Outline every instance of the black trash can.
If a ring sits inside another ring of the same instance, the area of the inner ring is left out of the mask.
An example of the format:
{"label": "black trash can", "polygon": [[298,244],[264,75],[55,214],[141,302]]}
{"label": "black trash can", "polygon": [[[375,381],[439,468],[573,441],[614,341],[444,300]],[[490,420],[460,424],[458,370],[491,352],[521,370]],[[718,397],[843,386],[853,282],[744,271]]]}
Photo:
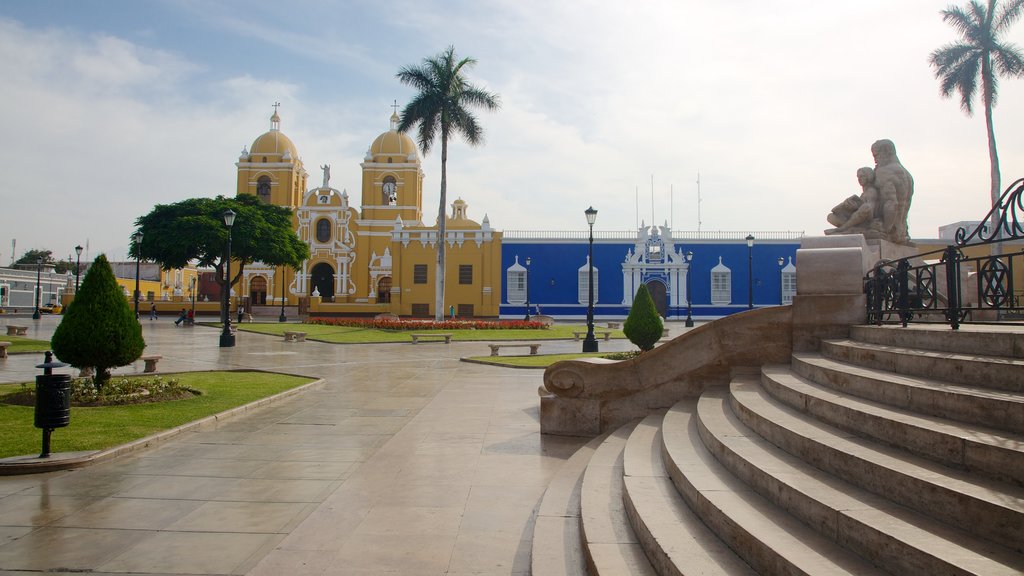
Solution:
{"label": "black trash can", "polygon": [[43,430],[43,444],[40,458],[48,458],[50,454],[50,434],[56,428],[68,426],[70,421],[71,393],[71,376],[67,374],[53,374],[51,369],[66,366],[66,364],[53,361],[53,354],[48,351],[45,355],[46,362],[36,366],[44,369],[44,374],[36,376],[36,398],[34,418],[34,426]]}
{"label": "black trash can", "polygon": [[71,393],[71,374],[45,374],[36,376],[36,386],[35,427],[45,429],[53,429],[68,426],[70,421]]}

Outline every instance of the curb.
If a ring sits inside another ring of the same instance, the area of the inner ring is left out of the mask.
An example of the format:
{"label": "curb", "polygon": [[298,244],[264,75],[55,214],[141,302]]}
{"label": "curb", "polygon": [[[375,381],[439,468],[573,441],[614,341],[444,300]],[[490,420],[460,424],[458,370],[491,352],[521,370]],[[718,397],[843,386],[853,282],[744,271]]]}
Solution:
{"label": "curb", "polygon": [[326,380],[318,379],[312,382],[233,408],[166,430],[136,440],[128,443],[103,450],[78,452],[56,453],[45,459],[34,456],[18,456],[0,459],[0,476],[31,474],[79,468],[106,461],[162,443],[182,433],[190,431],[205,425],[228,419],[314,388],[322,387]]}

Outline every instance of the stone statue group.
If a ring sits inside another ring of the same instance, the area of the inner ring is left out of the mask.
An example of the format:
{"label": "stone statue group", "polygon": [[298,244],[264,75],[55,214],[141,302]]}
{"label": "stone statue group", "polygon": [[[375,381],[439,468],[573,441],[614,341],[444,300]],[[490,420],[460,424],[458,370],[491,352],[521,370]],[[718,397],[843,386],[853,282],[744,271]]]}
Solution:
{"label": "stone statue group", "polygon": [[836,228],[825,230],[825,234],[861,234],[870,239],[883,239],[898,244],[911,245],[907,224],[907,217],[914,190],[913,178],[900,162],[896,154],[895,146],[891,140],[883,139],[875,142],[870,148],[875,161],[875,168],[863,167],[857,170],[856,175],[862,190],[861,194],[851,196],[832,209],[826,220]]}

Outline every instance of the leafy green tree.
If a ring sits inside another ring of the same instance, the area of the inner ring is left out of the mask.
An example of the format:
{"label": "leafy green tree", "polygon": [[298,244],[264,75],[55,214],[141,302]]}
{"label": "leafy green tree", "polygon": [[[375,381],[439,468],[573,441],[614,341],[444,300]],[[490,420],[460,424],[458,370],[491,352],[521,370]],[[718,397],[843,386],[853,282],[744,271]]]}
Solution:
{"label": "leafy green tree", "polygon": [[[965,7],[951,6],[941,12],[944,21],[950,24],[961,36],[961,41],[948,44],[931,53],[930,61],[941,84],[942,97],[950,97],[955,93],[959,93],[961,109],[969,116],[973,115],[973,104],[980,79],[981,85],[981,101],[984,107],[990,159],[991,191],[992,206],[996,205],[1000,196],[1001,178],[993,124],[992,110],[996,102],[998,89],[998,76],[1017,77],[1024,75],[1024,55],[1015,44],[1001,40],[1001,36],[1024,12],[1024,0],[1010,0],[997,7],[997,0],[987,0],[987,6],[976,0],[971,0]],[[998,220],[993,214],[993,232],[997,232]]]}
{"label": "leafy green tree", "polygon": [[[194,198],[167,205],[158,205],[149,213],[137,219],[136,224],[142,233],[142,244],[131,241],[130,256],[158,262],[164,270],[183,268],[193,262],[202,267],[213,267],[216,271],[217,281],[225,292],[242,277],[246,265],[258,261],[271,266],[286,265],[297,269],[310,255],[308,246],[294,232],[291,208],[262,203],[255,195],[241,194],[233,198]],[[230,208],[237,214],[231,230],[231,256],[234,273],[228,285],[225,277],[225,254],[227,246],[228,230],[223,221],[223,213]]]}
{"label": "leafy green tree", "polygon": [[645,284],[641,284],[636,292],[633,303],[628,316],[623,326],[623,332],[630,341],[643,351],[651,350],[662,336],[663,332],[663,323],[655,304]]}
{"label": "leafy green tree", "polygon": [[98,391],[110,378],[110,369],[129,364],[140,357],[145,347],[140,325],[121,288],[117,283],[110,265],[105,256],[101,253],[89,268],[77,294],[54,333],[50,343],[57,358],[78,368],[95,367],[94,383]]}
{"label": "leafy green tree", "polygon": [[437,243],[437,259],[435,321],[442,321],[444,312],[445,266],[446,198],[447,179],[446,172],[448,141],[453,134],[460,134],[468,144],[477,145],[483,142],[483,130],[470,110],[471,107],[482,107],[488,110],[497,110],[500,106],[499,97],[469,83],[464,72],[476,64],[476,60],[471,58],[457,59],[452,45],[446,51],[432,58],[426,58],[420,67],[403,67],[396,76],[402,83],[417,89],[418,93],[403,110],[398,128],[402,132],[407,132],[417,125],[419,147],[425,156],[429,152],[438,134],[441,145],[441,171],[438,219],[439,237],[443,240]]}
{"label": "leafy green tree", "polygon": [[37,265],[41,257],[43,264],[50,264],[54,263],[54,259],[52,255],[52,251],[48,250],[30,249],[23,254],[14,264],[18,264]]}

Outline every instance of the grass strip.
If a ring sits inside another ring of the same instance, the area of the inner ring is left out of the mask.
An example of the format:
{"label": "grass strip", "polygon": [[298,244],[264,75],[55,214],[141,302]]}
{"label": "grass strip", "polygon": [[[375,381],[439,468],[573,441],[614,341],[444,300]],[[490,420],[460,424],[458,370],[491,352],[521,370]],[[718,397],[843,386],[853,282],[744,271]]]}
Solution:
{"label": "grass strip", "polygon": [[528,355],[504,356],[478,356],[465,358],[465,360],[476,363],[497,365],[498,366],[524,368],[545,368],[559,361],[568,360],[574,360],[584,358],[605,357],[608,353],[569,353],[570,354]]}
{"label": "grass strip", "polygon": [[[166,378],[177,378],[182,385],[203,393],[188,399],[144,404],[94,407],[71,407],[70,426],[54,430],[50,446],[53,452],[100,450],[113,447],[279,393],[313,381],[307,377],[252,371],[220,372],[199,372],[161,375]],[[27,455],[40,452],[42,431],[34,427],[34,407],[3,404],[3,395],[20,390],[21,384],[0,384],[0,457]]]}
{"label": "grass strip", "polygon": [[[12,343],[6,350],[9,354],[46,352],[52,348],[49,341],[33,339],[19,336],[7,335],[0,335],[0,341],[7,341]],[[44,361],[41,358],[40,362]]]}
{"label": "grass strip", "polygon": [[[407,331],[395,331],[358,327],[350,327],[287,323],[244,323],[237,326],[237,330],[279,336],[283,336],[284,331],[295,331],[306,332],[308,339],[332,343],[355,344],[376,343],[411,342],[410,333],[431,333],[430,329]],[[544,329],[458,330],[440,330],[436,332],[451,333],[453,341],[513,341],[574,339],[574,332],[586,332],[586,326],[556,325]],[[610,330],[612,338],[624,338],[622,330]]]}

